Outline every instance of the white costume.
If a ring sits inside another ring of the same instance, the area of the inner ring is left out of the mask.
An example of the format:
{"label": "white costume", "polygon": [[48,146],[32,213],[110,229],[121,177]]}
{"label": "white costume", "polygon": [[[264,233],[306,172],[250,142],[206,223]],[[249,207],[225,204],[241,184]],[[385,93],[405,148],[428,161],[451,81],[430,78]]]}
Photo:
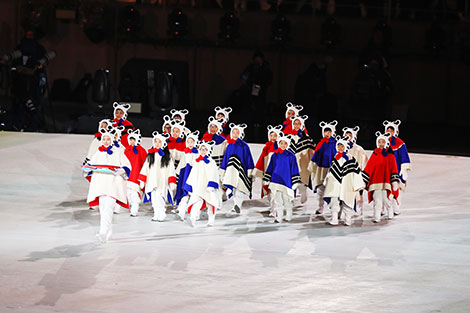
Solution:
{"label": "white costume", "polygon": [[195,160],[194,165],[184,187],[190,194],[190,198],[188,202],[188,210],[190,213],[190,219],[192,226],[195,226],[199,211],[202,209],[204,204],[207,208],[208,217],[209,215],[207,226],[214,226],[216,212],[221,206],[221,193],[219,187],[219,175],[218,168],[214,160],[209,155],[213,142],[199,142],[198,149],[204,146],[208,148],[208,154],[204,157],[200,156]]}
{"label": "white costume", "polygon": [[98,150],[98,149],[101,145],[101,136],[100,129],[102,128],[101,125],[102,123],[106,123],[106,128],[110,126],[112,126],[112,121],[109,119],[104,119],[98,122],[98,133],[96,133],[89,147],[85,160],[83,161],[83,165],[87,164],[91,158]]}
{"label": "white costume", "polygon": [[[167,136],[159,134],[156,130],[153,134],[153,142],[155,142],[156,137],[161,140],[163,145],[161,149],[151,148],[148,152],[147,158],[143,166],[139,176],[139,180],[144,188],[145,197],[144,202],[151,202],[154,210],[154,216],[151,221],[164,221],[166,217],[165,201],[167,198],[171,204],[172,202],[171,192],[176,189],[176,181],[175,168],[171,157],[167,166],[163,167],[161,165],[161,159],[165,154],[164,150],[166,143]],[[152,153],[154,157],[154,161],[152,165],[149,163]]]}
{"label": "white costume", "polygon": [[326,176],[324,183],[325,189],[323,197],[325,201],[329,203],[332,214],[330,224],[334,225],[338,225],[338,220],[340,209],[341,208],[345,214],[345,225],[350,226],[352,223],[352,216],[354,215],[354,211],[357,192],[365,188],[365,184],[362,178],[361,169],[356,159],[347,153],[348,149],[348,140],[337,138],[336,146],[343,145],[345,149],[343,153],[339,153],[334,157],[330,168]]}
{"label": "white costume", "polygon": [[[359,126],[355,126],[354,128],[345,127],[341,130],[343,130],[343,137],[347,137],[347,133],[351,133],[352,137],[348,142],[348,154],[355,158],[358,163],[361,170],[364,169],[368,161],[368,157],[366,152],[361,146],[357,144],[357,134],[359,130]],[[358,205],[358,213],[362,214],[363,210],[363,205],[364,201],[363,198],[362,191],[357,193],[356,198]]]}
{"label": "white costume", "polygon": [[[113,145],[106,148],[102,145],[89,161],[88,165],[95,166],[110,170],[110,173],[106,173],[95,171],[88,173],[91,177],[87,201],[91,207],[99,204],[100,212],[100,230],[97,236],[100,241],[104,242],[108,240],[112,233],[112,220],[114,207],[116,203],[128,208],[127,191],[125,187],[125,181],[130,172],[131,166],[125,155],[114,150]],[[107,137],[114,138],[114,134],[110,133],[106,130],[102,129],[102,138]]]}

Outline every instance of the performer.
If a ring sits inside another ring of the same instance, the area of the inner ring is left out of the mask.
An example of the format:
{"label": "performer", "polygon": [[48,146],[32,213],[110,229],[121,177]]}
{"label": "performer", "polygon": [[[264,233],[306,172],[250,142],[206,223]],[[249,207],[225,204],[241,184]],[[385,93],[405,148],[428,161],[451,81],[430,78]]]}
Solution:
{"label": "performer", "polygon": [[87,200],[90,207],[99,206],[100,216],[100,229],[98,234],[96,235],[98,240],[103,243],[109,240],[112,234],[112,227],[113,211],[116,203],[128,209],[127,191],[123,187],[123,183],[130,173],[131,167],[130,163],[123,154],[115,152],[112,144],[114,137],[113,128],[107,129],[100,129],[101,135],[101,145],[96,153],[92,156],[90,160],[84,168],[88,175],[91,175],[89,190]]}
{"label": "performer", "polygon": [[359,190],[365,189],[365,185],[361,173],[361,169],[356,159],[348,153],[349,145],[349,141],[348,137],[341,139],[338,135],[336,142],[336,147],[337,153],[333,159],[331,166],[327,174],[323,184],[325,187],[324,196],[324,200],[330,207],[332,214],[331,220],[328,222],[332,225],[338,225],[340,210],[345,214],[345,225],[349,227],[352,223],[352,219],[356,205],[356,196]]}
{"label": "performer", "polygon": [[171,134],[171,120],[170,116],[166,115],[163,118],[162,133],[170,136]]}
{"label": "performer", "polygon": [[118,102],[114,102],[113,105],[114,109],[114,113],[113,126],[115,127],[124,126],[126,133],[124,134],[122,139],[124,147],[127,148],[128,144],[127,135],[128,137],[127,130],[134,130],[134,127],[132,123],[128,120],[127,119],[128,115],[127,111],[131,108],[130,104],[119,104]]}
{"label": "performer", "polygon": [[295,196],[295,191],[301,183],[302,184],[296,157],[292,152],[287,150],[291,142],[291,138],[290,135],[280,135],[277,140],[279,148],[277,148],[271,158],[263,179],[263,184],[267,186],[272,193],[271,200],[272,213],[275,218],[275,222],[281,223],[284,216],[284,211],[286,211],[286,221],[292,221],[292,215],[293,203]]}
{"label": "performer", "polygon": [[[305,122],[309,117],[305,115],[303,116],[295,116],[291,118],[292,125],[289,131],[284,130],[284,133],[292,136],[291,142],[289,146],[289,150],[293,152],[296,156],[302,182],[299,186],[300,195],[302,204],[306,202],[308,198],[307,191],[307,186],[309,185],[310,173],[308,169],[309,164],[312,157],[315,146],[313,139],[305,132]],[[304,206],[304,211],[306,209]]]}
{"label": "performer", "polygon": [[173,204],[171,193],[176,189],[176,179],[175,168],[166,143],[168,136],[155,131],[152,133],[153,137],[153,147],[148,150],[148,154],[139,176],[140,187],[145,191],[144,199],[144,203],[151,202],[154,212],[154,216],[151,221],[163,222],[166,218],[165,198],[171,204]]}
{"label": "performer", "polygon": [[383,205],[388,211],[388,218],[392,219],[394,215],[391,204],[393,198],[398,198],[399,192],[399,178],[396,161],[393,152],[393,150],[389,149],[389,140],[390,134],[386,133],[382,135],[380,132],[376,132],[376,144],[377,148],[373,152],[363,172],[363,177],[369,192],[369,202],[374,201],[374,213],[373,222],[378,223],[381,219],[381,214]]}
{"label": "performer", "polygon": [[228,125],[229,121],[229,115],[232,111],[231,107],[222,108],[218,106],[214,109],[215,111],[215,118],[221,123],[222,127],[221,136],[222,136],[227,139],[228,138],[229,138],[230,133]]}
{"label": "performer", "polygon": [[247,143],[243,141],[246,124],[237,125],[231,122],[230,126],[231,130],[230,135],[230,139],[227,140],[228,144],[224,157],[220,166],[220,174],[223,186],[227,188],[226,193],[228,198],[234,197],[234,205],[232,212],[240,213],[244,196],[249,196],[251,199],[252,179],[252,173],[254,166],[250,149]]}
{"label": "performer", "polygon": [[225,151],[227,147],[227,142],[225,138],[220,134],[223,130],[222,123],[212,116],[209,119],[208,129],[206,133],[202,136],[202,141],[206,142],[213,141],[215,143],[212,149],[212,154],[211,156],[219,168],[224,156]]}
{"label": "performer", "polygon": [[336,129],[337,121],[335,120],[330,123],[322,122],[319,125],[322,129],[323,138],[321,140],[316,146],[314,154],[308,167],[309,171],[312,173],[311,178],[312,189],[317,193],[318,199],[318,208],[315,213],[318,214],[323,214],[324,201],[323,199],[325,187],[323,184],[333,159],[336,154],[336,140],[334,137]]}
{"label": "performer", "polygon": [[167,145],[172,159],[176,168],[177,168],[179,163],[183,156],[186,145],[184,137],[184,133],[185,123],[183,120],[179,121],[173,119],[170,123],[171,127],[171,136],[167,140]]}
{"label": "performer", "polygon": [[198,151],[195,146],[198,141],[199,130],[188,134],[186,138],[186,147],[182,158],[177,169],[178,177],[177,187],[175,197],[176,204],[178,204],[178,215],[183,222],[187,211],[187,206],[189,198],[189,193],[184,188],[185,185],[194,165],[195,160],[198,156]]}
{"label": "performer", "polygon": [[[123,145],[122,143],[121,145],[121,139],[122,131],[126,128],[123,126],[110,126],[114,128],[113,131],[114,136],[113,145],[113,151],[120,154],[124,157],[126,157],[125,154],[125,149]],[[114,209],[114,214],[119,214],[121,210],[121,205],[117,202]],[[123,187],[126,191],[127,189],[127,180],[123,180],[125,181],[122,181]]]}
{"label": "performer", "polygon": [[[274,152],[278,149],[278,145],[277,141],[279,137],[282,132],[282,124],[275,127],[270,125],[267,127],[268,131],[268,140],[265,145],[253,171],[253,177],[258,177],[263,179],[271,157]],[[267,185],[263,185],[261,192],[261,198],[269,194],[269,190]]]}
{"label": "performer", "polygon": [[138,213],[142,199],[143,193],[142,189],[140,187],[140,183],[138,179],[143,165],[145,162],[147,155],[147,151],[141,145],[142,138],[139,129],[133,131],[128,129],[128,137],[127,137],[129,146],[125,150],[125,154],[129,161],[132,167],[132,170],[127,181],[127,194],[130,205],[130,217],[136,217]]}
{"label": "performer", "polygon": [[[358,163],[362,171],[364,169],[368,161],[368,157],[366,152],[361,146],[357,144],[357,134],[360,129],[358,125],[354,127],[345,127],[341,130],[343,130],[343,137],[348,137],[348,154],[355,158]],[[361,190],[357,193],[356,198],[357,202],[356,213],[362,214],[363,210],[363,190]]]}
{"label": "performer", "polygon": [[110,126],[112,126],[112,121],[108,119],[104,119],[98,122],[98,131],[99,132],[95,133],[94,138],[90,144],[86,158],[84,160],[82,165],[84,165],[88,163],[93,155],[98,151],[98,149],[101,145],[101,139],[102,135],[100,131],[100,129],[106,129]]}
{"label": "performer", "polygon": [[201,141],[198,145],[199,156],[195,160],[194,165],[184,186],[185,190],[190,194],[190,198],[188,202],[188,212],[190,215],[190,221],[192,226],[195,227],[196,221],[198,218],[200,210],[207,208],[208,218],[207,226],[214,226],[215,220],[216,212],[221,206],[221,192],[219,186],[219,169],[215,162],[210,156],[210,154],[213,142],[205,142]]}
{"label": "performer", "polygon": [[[189,113],[190,112],[186,109],[180,110],[173,109],[170,111],[171,117],[171,119],[174,120],[181,122],[182,121],[186,122],[185,118]],[[184,125],[182,133],[185,136],[190,133],[190,130],[186,127]]]}
{"label": "performer", "polygon": [[[400,190],[400,195],[405,192],[408,175],[411,170],[411,163],[410,159],[406,145],[403,140],[398,137],[399,130],[398,128],[401,123],[400,119],[394,122],[384,121],[385,131],[391,134],[389,138],[390,146],[394,153],[395,158],[397,163],[397,168],[399,172],[400,180],[399,184]],[[392,202],[394,212],[395,216],[401,214],[400,210],[401,196],[400,196]]]}
{"label": "performer", "polygon": [[[286,114],[285,112],[286,119],[283,123],[282,125],[283,127],[282,131],[286,134],[291,134],[292,130],[292,118],[300,115],[300,111],[304,110],[303,109],[303,106],[299,105],[295,105],[290,102],[289,101],[286,105]],[[305,127],[304,128],[305,134],[309,134],[308,133]]]}

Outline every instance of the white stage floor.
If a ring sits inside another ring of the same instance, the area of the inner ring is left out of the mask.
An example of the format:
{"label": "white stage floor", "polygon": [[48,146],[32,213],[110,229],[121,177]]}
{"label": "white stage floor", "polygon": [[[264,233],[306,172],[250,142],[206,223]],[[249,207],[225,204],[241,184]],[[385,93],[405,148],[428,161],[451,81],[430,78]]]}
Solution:
{"label": "white stage floor", "polygon": [[[245,202],[243,215],[229,218],[222,214],[217,216],[215,228],[205,228],[205,221],[199,221],[195,229],[169,215],[166,223],[151,223],[150,207],[144,206],[140,217],[132,218],[125,212],[114,216],[114,239],[105,245],[95,244],[99,221],[99,213],[88,209],[85,201],[89,183],[81,177],[80,167],[92,137],[84,135],[0,133],[0,163],[2,168],[0,186],[1,217],[0,222],[0,312],[107,312],[425,312],[470,312],[470,158],[412,154],[413,169],[403,201],[402,214],[393,220],[374,225],[371,221],[371,208],[367,207],[364,218],[357,218],[351,227],[327,225],[321,218],[310,224],[307,217],[315,208],[315,196],[310,192],[306,214],[302,215],[299,207],[291,223],[274,224],[259,212],[267,209],[268,203],[259,199],[259,181],[255,186],[254,199]],[[259,156],[261,145],[252,145],[254,158]],[[223,209],[229,209],[230,200]]]}

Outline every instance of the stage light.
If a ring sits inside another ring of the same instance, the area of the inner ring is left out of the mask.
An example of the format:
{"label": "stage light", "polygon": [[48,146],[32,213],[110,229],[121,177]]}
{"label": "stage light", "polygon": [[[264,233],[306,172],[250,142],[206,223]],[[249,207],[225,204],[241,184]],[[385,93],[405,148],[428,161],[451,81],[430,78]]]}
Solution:
{"label": "stage light", "polygon": [[220,39],[222,39],[226,41],[233,41],[238,38],[240,37],[239,26],[239,20],[237,16],[236,16],[234,12],[226,12],[224,16],[220,18],[219,27],[219,31],[220,31],[218,35]]}
{"label": "stage light", "polygon": [[107,102],[108,104],[110,97],[110,87],[109,74],[109,70],[105,69],[100,69],[95,72],[95,75],[92,84],[92,100],[98,104],[98,109],[102,109]]}
{"label": "stage light", "polygon": [[182,10],[177,8],[178,9],[173,10],[168,16],[168,35],[173,38],[181,38],[186,36],[188,32],[188,22],[186,14],[184,14]]}
{"label": "stage light", "polygon": [[339,43],[341,35],[341,27],[334,18],[330,16],[325,21],[322,25],[321,30],[321,43],[327,47],[327,48],[331,48],[336,46]]}
{"label": "stage light", "polygon": [[271,31],[272,35],[271,40],[275,43],[280,45],[284,45],[285,43],[291,39],[290,33],[291,31],[291,25],[290,23],[284,15],[280,14],[278,14],[271,24]]}
{"label": "stage light", "polygon": [[131,40],[135,38],[140,30],[142,25],[142,19],[140,14],[138,10],[136,10],[133,6],[129,5],[124,7],[120,10],[119,17],[120,29],[120,33],[125,39],[129,39]]}

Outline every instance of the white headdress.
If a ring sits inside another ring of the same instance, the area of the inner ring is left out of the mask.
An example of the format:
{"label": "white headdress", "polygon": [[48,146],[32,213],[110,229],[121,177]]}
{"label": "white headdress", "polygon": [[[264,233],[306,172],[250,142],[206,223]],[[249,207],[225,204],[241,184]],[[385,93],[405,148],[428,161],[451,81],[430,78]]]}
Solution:
{"label": "white headdress", "polygon": [[359,126],[355,126],[354,128],[349,127],[345,127],[342,129],[343,133],[343,137],[345,137],[347,136],[346,133],[351,133],[352,135],[351,141],[355,142],[357,139],[357,134],[360,129],[360,127]]}
{"label": "white headdress", "polygon": [[140,131],[140,129],[132,130],[130,129],[127,131],[128,135],[128,144],[131,145],[130,140],[133,139],[136,141],[136,146],[140,145],[142,138]]}
{"label": "white headdress", "polygon": [[117,102],[115,102],[113,103],[114,111],[113,113],[115,117],[115,115],[117,110],[122,110],[124,113],[123,117],[122,117],[124,120],[127,119],[128,114],[127,112],[130,108],[131,107],[130,104],[126,103],[127,104],[121,104]]}
{"label": "white headdress", "polygon": [[172,130],[175,128],[177,128],[180,130],[180,134],[179,137],[182,138],[184,137],[185,123],[185,121],[183,120],[179,121],[177,120],[174,120],[170,121],[170,123]]}
{"label": "white headdress", "polygon": [[199,141],[197,144],[197,149],[200,150],[202,146],[205,146],[208,150],[207,154],[205,155],[209,156],[211,155],[212,149],[215,144],[216,143],[212,140],[208,142],[203,141]]}
{"label": "white headdress", "polygon": [[292,136],[290,135],[286,135],[281,132],[279,135],[277,141],[279,146],[280,142],[281,141],[285,141],[287,144],[287,148],[285,149],[288,149],[290,145],[292,138]]}
{"label": "white headdress", "polygon": [[217,116],[220,114],[224,116],[224,120],[223,123],[225,123],[229,121],[229,115],[232,111],[232,108],[230,107],[222,108],[219,106],[218,106],[214,109],[215,111],[215,117],[217,120]]}
{"label": "white headdress", "polygon": [[222,123],[215,118],[216,117],[210,116],[208,120],[209,121],[208,128],[209,134],[210,132],[210,125],[214,125],[217,126],[218,130],[217,129],[217,134],[220,134],[222,132],[223,128]]}
{"label": "white headdress", "polygon": [[306,115],[302,116],[297,116],[291,117],[292,125],[293,130],[294,128],[294,123],[297,119],[298,120],[301,122],[300,130],[302,130],[302,132],[305,128],[305,122],[308,118],[308,116]]}
{"label": "white headdress", "polygon": [[98,130],[99,132],[102,127],[101,126],[102,123],[106,123],[107,125],[106,127],[112,126],[113,122],[112,120],[108,119],[103,119],[99,121],[98,124]]}
{"label": "white headdress", "polygon": [[340,136],[336,136],[336,141],[337,139],[336,146],[337,151],[338,149],[338,145],[340,144],[344,146],[344,152],[347,152],[349,149],[349,137],[343,137],[343,138]]}
{"label": "white headdress", "polygon": [[291,109],[295,114],[294,116],[298,116],[299,115],[301,110],[303,110],[303,106],[299,105],[296,105],[290,102],[289,101],[286,105],[287,110],[286,108],[285,116],[287,119],[288,115],[288,113]]}
{"label": "white headdress", "polygon": [[161,140],[162,144],[162,149],[163,149],[167,146],[167,142],[166,141],[169,137],[169,135],[167,134],[161,134],[157,131],[154,131],[152,134],[153,138],[152,143],[152,145],[155,149],[155,140],[157,139]]}
{"label": "white headdress", "polygon": [[171,117],[171,119],[174,119],[176,115],[179,115],[183,121],[184,119],[185,121],[185,116],[190,112],[186,109],[180,110],[173,109],[170,111]]}
{"label": "white headdress", "polygon": [[399,132],[399,126],[401,123],[400,119],[393,122],[386,120],[383,123],[383,124],[385,127],[385,132],[387,132],[387,128],[393,128],[395,131],[395,135],[398,136]]}
{"label": "white headdress", "polygon": [[324,134],[325,130],[326,129],[330,129],[332,131],[332,135],[333,137],[336,133],[336,125],[339,123],[335,120],[329,123],[323,121],[319,123],[319,125],[322,129],[322,135]]}
{"label": "white headdress", "polygon": [[273,127],[274,126],[270,125],[267,128],[268,132],[267,133],[268,137],[268,141],[270,141],[270,134],[274,132],[275,134],[276,132],[278,139],[282,131],[282,125],[278,125]]}
{"label": "white headdress", "polygon": [[385,140],[385,147],[383,148],[387,149],[388,148],[390,144],[389,139],[391,135],[390,133],[386,133],[382,134],[378,131],[374,134],[377,136],[376,141],[376,146],[378,149],[379,145],[379,140],[381,139]]}
{"label": "white headdress", "polygon": [[188,133],[186,139],[186,143],[190,138],[194,140],[195,144],[196,145],[198,141],[199,133],[199,132],[197,129],[196,131]]}
{"label": "white headdress", "polygon": [[162,131],[164,134],[165,130],[166,132],[165,127],[168,123],[169,124],[171,125],[171,120],[170,116],[166,115],[163,118]]}
{"label": "white headdress", "polygon": [[239,138],[242,139],[243,139],[245,134],[244,133],[244,129],[248,126],[245,124],[238,124],[230,123],[229,127],[231,128],[230,137],[234,129],[238,129],[240,133]]}

